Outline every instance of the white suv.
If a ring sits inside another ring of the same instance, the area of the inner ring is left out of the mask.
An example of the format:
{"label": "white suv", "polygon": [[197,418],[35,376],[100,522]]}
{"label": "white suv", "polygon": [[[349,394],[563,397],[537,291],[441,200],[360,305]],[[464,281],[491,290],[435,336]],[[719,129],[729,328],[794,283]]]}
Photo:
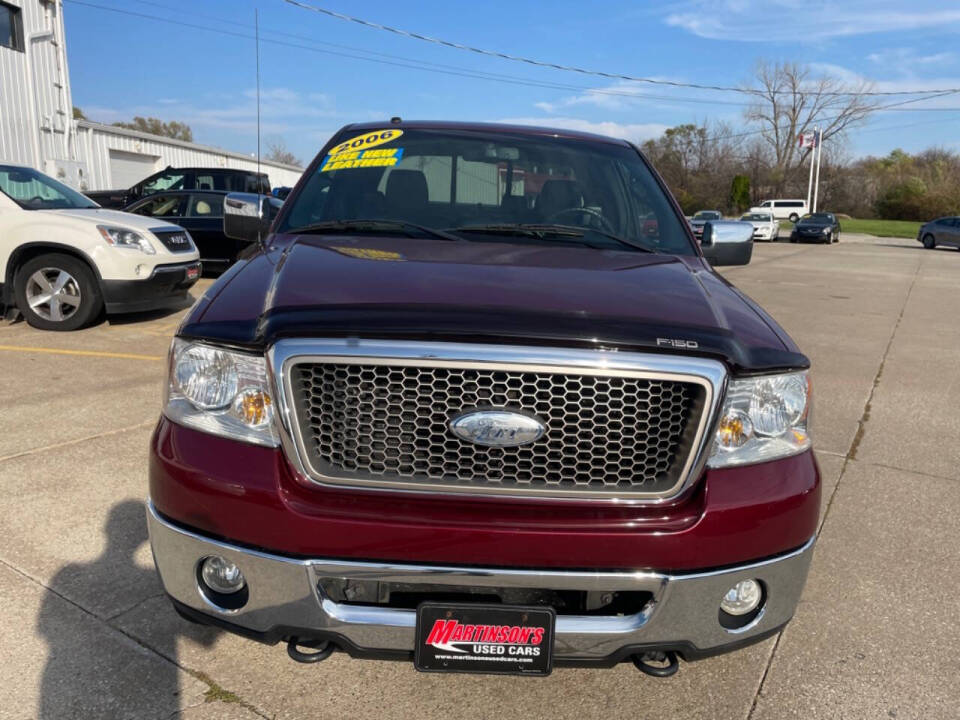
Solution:
{"label": "white suv", "polygon": [[30,326],[50,330],[75,330],[88,324],[102,314],[143,311],[182,303],[201,272],[199,254],[187,230],[155,219],[101,208],[89,198],[46,175],[28,167],[0,163],[0,307],[19,309]]}
{"label": "white suv", "polygon": [[773,200],[765,200],[757,206],[750,208],[750,212],[771,212],[776,220],[786,219],[794,223],[809,212],[806,200],[798,199],[777,199]]}

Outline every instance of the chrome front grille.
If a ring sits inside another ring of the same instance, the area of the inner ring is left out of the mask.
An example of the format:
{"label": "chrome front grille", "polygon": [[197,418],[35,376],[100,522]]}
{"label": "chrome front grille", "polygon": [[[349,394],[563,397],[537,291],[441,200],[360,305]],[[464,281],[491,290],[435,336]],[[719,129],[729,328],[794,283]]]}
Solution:
{"label": "chrome front grille", "polygon": [[[665,497],[678,491],[702,452],[704,435],[724,373],[719,363],[689,359],[625,354],[610,363],[611,353],[466,346],[428,346],[464,358],[446,359],[430,351],[421,357],[390,342],[378,344],[389,357],[367,356],[357,347],[348,356],[284,354],[284,377],[287,412],[295,452],[313,480],[368,487],[590,497]],[[481,446],[456,437],[448,427],[452,417],[477,409],[505,409],[535,416],[548,428],[542,437],[529,445],[507,448]],[[703,373],[674,372],[661,366],[665,361],[688,371],[689,364]],[[510,362],[513,350],[529,357],[530,363]],[[578,361],[571,366],[560,364],[568,353]],[[501,361],[475,360],[484,354],[495,354]]]}

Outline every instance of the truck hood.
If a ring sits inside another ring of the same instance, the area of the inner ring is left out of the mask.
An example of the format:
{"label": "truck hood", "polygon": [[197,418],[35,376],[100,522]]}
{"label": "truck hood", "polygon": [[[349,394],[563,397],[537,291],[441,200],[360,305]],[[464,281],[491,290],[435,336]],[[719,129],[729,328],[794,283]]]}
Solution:
{"label": "truck hood", "polygon": [[179,226],[163,220],[104,208],[80,208],[76,209],[47,210],[43,211],[70,217],[96,224],[119,226],[135,230],[144,231],[162,228],[170,228],[177,229]]}
{"label": "truck hood", "polygon": [[278,236],[271,249],[235,266],[199,301],[180,329],[182,335],[247,347],[265,347],[283,336],[345,336],[619,347],[720,357],[736,368],[749,371],[805,367],[810,364],[781,329],[764,312],[696,257],[599,250],[570,246],[362,237],[305,236],[289,238]]}

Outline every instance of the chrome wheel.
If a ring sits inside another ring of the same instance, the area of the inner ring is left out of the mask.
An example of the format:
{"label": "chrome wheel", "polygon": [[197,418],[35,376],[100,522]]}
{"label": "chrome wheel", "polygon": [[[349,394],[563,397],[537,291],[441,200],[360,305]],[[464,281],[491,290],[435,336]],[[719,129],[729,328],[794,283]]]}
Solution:
{"label": "chrome wheel", "polygon": [[53,322],[62,322],[73,316],[81,305],[82,297],[79,283],[71,274],[59,268],[51,267],[44,267],[31,274],[26,284],[26,300],[31,310],[41,318]]}

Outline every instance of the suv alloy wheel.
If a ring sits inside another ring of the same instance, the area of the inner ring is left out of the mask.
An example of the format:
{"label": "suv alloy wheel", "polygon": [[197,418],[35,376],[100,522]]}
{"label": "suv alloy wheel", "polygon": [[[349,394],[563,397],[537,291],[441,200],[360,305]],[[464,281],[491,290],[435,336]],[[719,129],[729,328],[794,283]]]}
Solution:
{"label": "suv alloy wheel", "polygon": [[59,331],[75,330],[86,326],[99,315],[104,305],[99,286],[91,270],[83,261],[65,254],[45,254],[29,260],[18,269],[15,282],[15,292],[16,304],[30,325],[39,329]]}

